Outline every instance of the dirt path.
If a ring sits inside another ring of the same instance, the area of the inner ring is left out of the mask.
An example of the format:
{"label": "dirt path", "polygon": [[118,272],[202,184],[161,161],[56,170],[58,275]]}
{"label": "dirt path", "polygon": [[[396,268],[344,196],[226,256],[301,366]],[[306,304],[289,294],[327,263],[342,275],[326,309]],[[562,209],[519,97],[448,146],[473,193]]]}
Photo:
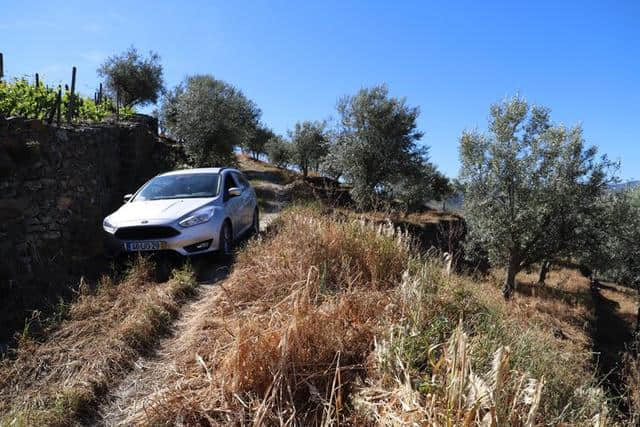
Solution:
{"label": "dirt path", "polygon": [[[219,258],[207,257],[193,261],[198,280],[201,284],[196,298],[184,305],[170,335],[162,339],[155,350],[151,355],[138,359],[133,370],[122,380],[116,388],[108,392],[98,409],[96,418],[90,421],[90,425],[115,426],[132,425],[130,417],[144,409],[158,392],[158,385],[165,387],[170,374],[175,372],[174,349],[181,347],[181,341],[190,335],[189,330],[197,325],[198,320],[208,315],[206,302],[222,291],[220,285],[231,270],[233,264],[222,262]],[[250,178],[259,198],[268,209],[261,209],[261,231],[265,230],[276,217],[287,201],[285,186],[272,177],[257,171],[245,171]]]}
{"label": "dirt path", "polygon": [[176,369],[173,349],[181,347],[181,341],[190,335],[189,331],[190,327],[197,325],[198,319],[208,315],[206,302],[221,290],[219,283],[201,285],[197,298],[192,302],[184,306],[180,317],[176,322],[172,334],[161,341],[156,351],[150,356],[142,358],[135,362],[135,367],[121,382],[118,387],[111,391],[104,399],[98,410],[97,419],[92,420],[91,425],[112,426],[122,426],[134,424],[129,418],[143,410],[159,391],[159,387],[166,388],[167,380]]}

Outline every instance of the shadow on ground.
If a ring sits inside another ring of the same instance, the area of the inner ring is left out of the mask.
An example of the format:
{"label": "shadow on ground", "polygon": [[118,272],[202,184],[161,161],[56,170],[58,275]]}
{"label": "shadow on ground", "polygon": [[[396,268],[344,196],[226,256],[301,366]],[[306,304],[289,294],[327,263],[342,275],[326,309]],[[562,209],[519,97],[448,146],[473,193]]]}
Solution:
{"label": "shadow on ground", "polygon": [[[624,354],[633,337],[631,326],[622,315],[619,310],[619,303],[604,296],[598,288],[594,288],[592,292],[595,308],[595,314],[592,337],[597,366],[597,372],[605,388],[614,396],[619,396],[625,392],[624,379],[622,373],[622,362]],[[609,289],[616,289],[605,285],[600,285]]]}

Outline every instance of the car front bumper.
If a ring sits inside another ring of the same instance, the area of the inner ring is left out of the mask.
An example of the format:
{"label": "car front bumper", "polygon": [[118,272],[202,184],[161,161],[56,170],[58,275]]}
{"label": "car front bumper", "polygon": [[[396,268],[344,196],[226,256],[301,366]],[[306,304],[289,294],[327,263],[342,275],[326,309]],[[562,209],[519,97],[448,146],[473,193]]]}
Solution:
{"label": "car front bumper", "polygon": [[[185,256],[197,255],[218,250],[219,244],[219,231],[213,222],[207,222],[207,223],[185,228],[172,224],[152,224],[172,227],[180,233],[176,236],[170,237],[132,238],[123,239],[116,236],[117,232],[113,233],[104,232],[105,251],[108,256],[115,256],[127,252],[141,252],[144,250],[128,250],[129,243],[137,243],[160,242],[162,246],[161,251],[173,251]],[[204,247],[206,242],[210,243],[206,247],[200,248],[195,246],[202,243]]]}

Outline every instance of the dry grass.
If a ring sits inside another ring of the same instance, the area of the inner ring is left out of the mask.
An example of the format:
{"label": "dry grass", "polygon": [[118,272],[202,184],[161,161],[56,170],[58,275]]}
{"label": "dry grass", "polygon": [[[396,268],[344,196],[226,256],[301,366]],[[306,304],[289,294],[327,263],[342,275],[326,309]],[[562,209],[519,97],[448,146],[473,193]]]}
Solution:
{"label": "dry grass", "polygon": [[[594,317],[594,301],[591,293],[588,279],[581,275],[579,271],[573,269],[557,267],[547,273],[546,284],[538,284],[538,271],[523,272],[518,275],[514,301],[515,311],[520,317],[537,320],[550,335],[556,334],[576,345],[573,351],[580,352],[588,351],[592,346],[590,335]],[[492,283],[497,289],[503,283],[504,271],[495,271]]]}
{"label": "dry grass", "polygon": [[463,277],[447,277],[438,261],[413,258],[407,239],[388,230],[375,230],[356,221],[324,217],[314,210],[297,208],[288,211],[276,222],[274,233],[260,241],[253,242],[239,256],[234,271],[218,293],[206,302],[205,315],[189,329],[175,350],[175,370],[154,387],[160,391],[145,402],[144,409],[129,418],[128,424],[189,424],[220,425],[237,424],[332,425],[337,423],[399,425],[408,423],[442,425],[477,425],[492,421],[501,425],[532,425],[542,423],[588,424],[594,417],[606,417],[606,402],[591,373],[588,345],[580,341],[555,339],[547,325],[550,315],[520,301],[510,305],[503,302],[498,289],[493,284],[480,284]]}
{"label": "dry grass", "polygon": [[[336,425],[537,425],[541,424],[606,425],[611,414],[606,398],[594,378],[588,333],[579,323],[588,316],[589,302],[583,294],[583,283],[568,269],[551,272],[547,287],[527,292],[527,276],[521,277],[520,292],[512,302],[503,301],[497,281],[474,282],[471,278],[447,274],[438,259],[416,256],[408,236],[382,226],[310,208],[293,207],[276,219],[267,235],[250,242],[240,253],[231,276],[203,301],[166,356],[173,363],[157,366],[161,373],[144,377],[149,383],[123,420],[128,425]],[[13,361],[5,361],[0,372],[3,422],[71,424],[81,421],[105,390],[113,385],[176,315],[178,301],[192,286],[188,275],[177,275],[168,285],[156,286],[142,264],[122,285],[106,282],[97,294],[81,296],[61,328],[41,345],[25,339]],[[556,328],[564,332],[564,339],[555,335]]]}
{"label": "dry grass", "polygon": [[[297,172],[282,168],[279,168],[269,163],[254,159],[245,154],[237,154],[238,168],[244,172],[249,180],[258,182],[265,181],[284,185],[291,182],[301,175]],[[260,179],[264,177],[269,179]]]}
{"label": "dry grass", "polygon": [[337,222],[309,209],[291,209],[274,224],[277,231],[271,238],[251,244],[238,257],[234,271],[224,285],[223,291],[210,301],[208,319],[202,321],[177,352],[181,354],[175,388],[166,389],[145,412],[132,419],[153,424],[181,421],[188,424],[207,423],[225,424],[233,422],[245,423],[253,421],[276,423],[289,418],[299,423],[322,420],[328,401],[345,403],[351,381],[360,372],[371,349],[374,336],[389,313],[394,311],[390,291],[400,279],[409,259],[409,247],[402,238],[382,235],[372,229],[365,229],[357,224]]}
{"label": "dry grass", "polygon": [[1,423],[15,425],[70,425],[85,417],[91,416],[98,398],[125,372],[140,355],[150,350],[153,343],[169,326],[171,319],[177,315],[180,303],[194,291],[195,284],[192,273],[187,269],[175,272],[169,282],[160,284],[153,280],[152,266],[148,260],[140,258],[121,284],[104,277],[95,293],[81,287],[78,300],[70,306],[68,317],[42,343],[24,336],[13,356],[2,361],[0,368],[0,403]]}
{"label": "dry grass", "polygon": [[638,349],[633,349],[636,351],[625,354],[623,362],[623,377],[626,384],[626,400],[628,405],[629,419],[629,425],[640,425],[640,356],[637,352]]}
{"label": "dry grass", "polygon": [[[426,224],[438,224],[444,221],[460,221],[461,217],[454,213],[435,210],[427,210],[420,212],[414,212],[406,214],[397,211],[391,210],[387,212],[383,211],[370,211],[358,213],[357,216],[369,221],[378,222],[390,220],[395,223],[404,222],[420,226],[424,226]],[[346,215],[353,215],[352,211],[345,209],[340,210]]]}

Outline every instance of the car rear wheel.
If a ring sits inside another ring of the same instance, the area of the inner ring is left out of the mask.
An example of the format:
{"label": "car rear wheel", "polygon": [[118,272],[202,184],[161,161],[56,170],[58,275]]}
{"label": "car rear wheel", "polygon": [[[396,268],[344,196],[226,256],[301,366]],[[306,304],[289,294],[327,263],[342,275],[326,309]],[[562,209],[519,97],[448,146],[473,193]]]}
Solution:
{"label": "car rear wheel", "polygon": [[223,225],[220,233],[220,237],[219,250],[221,254],[227,256],[232,254],[233,250],[233,238],[231,225],[229,221],[225,221]]}

